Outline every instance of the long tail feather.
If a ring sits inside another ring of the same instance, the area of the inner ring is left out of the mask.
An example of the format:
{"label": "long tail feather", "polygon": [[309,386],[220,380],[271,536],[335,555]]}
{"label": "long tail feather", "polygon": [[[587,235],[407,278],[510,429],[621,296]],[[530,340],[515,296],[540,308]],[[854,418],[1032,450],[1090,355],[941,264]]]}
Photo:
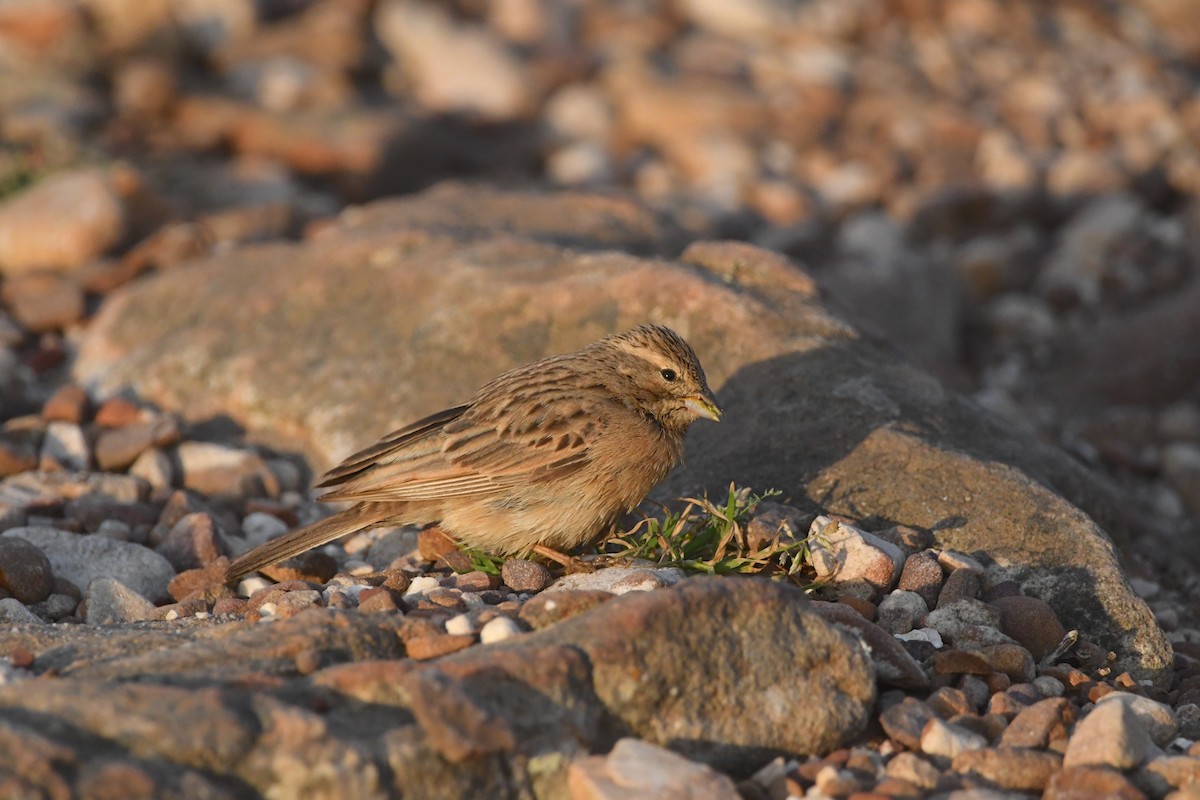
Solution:
{"label": "long tail feather", "polygon": [[229,564],[225,572],[225,582],[231,582],[249,573],[304,552],[349,534],[372,526],[380,522],[382,516],[368,504],[363,503],[355,506],[269,541],[241,555]]}

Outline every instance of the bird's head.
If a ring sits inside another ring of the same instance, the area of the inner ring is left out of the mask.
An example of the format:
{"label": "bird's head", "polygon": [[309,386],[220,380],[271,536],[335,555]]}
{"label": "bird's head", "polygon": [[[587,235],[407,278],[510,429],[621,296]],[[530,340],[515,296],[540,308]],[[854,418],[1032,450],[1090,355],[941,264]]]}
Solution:
{"label": "bird's head", "polygon": [[597,344],[610,352],[627,395],[638,410],[652,417],[666,429],[682,434],[692,422],[700,418],[719,421],[722,412],[706,380],[704,371],[693,349],[679,335],[669,328],[657,325],[642,325],[623,333],[607,337]]}

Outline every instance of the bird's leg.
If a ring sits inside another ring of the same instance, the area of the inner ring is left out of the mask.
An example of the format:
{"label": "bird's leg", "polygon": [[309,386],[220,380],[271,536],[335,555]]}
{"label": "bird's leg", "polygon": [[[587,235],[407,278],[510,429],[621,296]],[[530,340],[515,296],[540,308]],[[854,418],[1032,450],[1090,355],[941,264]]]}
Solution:
{"label": "bird's leg", "polygon": [[563,566],[566,573],[587,572],[595,572],[595,566],[578,558],[570,556],[559,551],[541,544],[533,545],[532,551]]}

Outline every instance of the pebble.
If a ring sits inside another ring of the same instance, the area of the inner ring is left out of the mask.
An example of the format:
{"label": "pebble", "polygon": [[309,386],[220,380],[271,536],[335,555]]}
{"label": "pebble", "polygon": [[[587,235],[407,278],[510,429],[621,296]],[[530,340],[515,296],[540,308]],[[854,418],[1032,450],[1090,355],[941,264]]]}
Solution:
{"label": "pebble", "polygon": [[907,748],[914,750],[920,749],[921,737],[927,723],[936,718],[936,713],[928,704],[911,697],[903,697],[900,701],[885,709],[878,717],[883,729],[888,736]]}
{"label": "pebble", "polygon": [[1052,743],[1066,740],[1075,721],[1076,713],[1075,707],[1065,698],[1049,698],[1020,709],[1013,718],[1001,736],[1000,745],[1008,747],[1033,748],[1048,748]]}
{"label": "pebble", "polygon": [[1129,705],[1121,702],[1098,703],[1077,725],[1069,741],[1064,757],[1064,767],[1093,766],[1104,766],[1122,770],[1134,768],[1145,761],[1152,748],[1152,742],[1141,720]]}
{"label": "pebble", "polygon": [[277,582],[296,581],[310,581],[314,583],[322,584],[330,580],[337,571],[337,562],[330,556],[320,550],[311,550],[262,568],[258,571]]}
{"label": "pebble", "polygon": [[1105,798],[1105,800],[1145,800],[1146,796],[1118,771],[1102,767],[1087,766],[1083,767],[1068,767],[1054,774],[1050,779],[1042,796],[1043,800],[1075,800],[1083,798]]}
{"label": "pebble", "polygon": [[977,776],[1003,789],[1020,792],[1041,792],[1055,773],[1061,768],[1062,757],[1053,753],[1001,748],[982,748],[961,752],[953,758],[951,768],[955,772]]}
{"label": "pebble", "polygon": [[221,547],[218,538],[215,520],[207,512],[195,512],[182,517],[172,528],[155,550],[166,558],[177,572],[198,568],[210,563],[221,555]]}
{"label": "pebble", "polygon": [[77,599],[69,595],[56,592],[48,596],[45,600],[30,607],[33,612],[43,619],[51,621],[57,621],[73,615],[77,610],[79,603]]}
{"label": "pebble", "polygon": [[78,384],[68,383],[59,387],[42,406],[41,417],[48,422],[57,421],[79,424],[83,423],[87,414],[89,402],[86,392]]}
{"label": "pebble", "polygon": [[985,571],[982,565],[975,559],[962,553],[951,550],[942,550],[937,557],[939,565],[948,572],[952,572],[960,570],[966,570],[982,576]]}
{"label": "pebble", "polygon": [[115,244],[123,232],[124,208],[108,177],[100,170],[85,168],[65,171],[46,177],[30,187],[7,197],[0,205],[0,269],[8,276],[40,270],[70,271],[77,269]]}
{"label": "pebble", "polygon": [[685,573],[680,569],[672,567],[663,568],[610,567],[589,573],[579,573],[563,576],[547,587],[546,591],[553,593],[568,591],[603,591],[618,595],[633,591],[649,591],[674,585],[685,577]]}
{"label": "pebble", "polygon": [[999,631],[1000,614],[994,607],[974,599],[960,599],[952,604],[939,607],[929,613],[925,619],[925,626],[935,628],[943,638],[952,644],[956,643],[958,639],[969,636],[978,632],[971,629],[988,628],[994,630],[997,637],[1002,636]]}
{"label": "pebble", "polygon": [[1035,679],[1035,667],[1032,655],[1024,648],[1016,644],[1001,643],[983,647],[981,651],[993,671],[1006,674],[1014,682],[1027,683]]}
{"label": "pebble", "polygon": [[939,593],[935,608],[941,609],[963,600],[972,600],[978,597],[981,581],[981,574],[969,569],[954,569],[946,578]]}
{"label": "pebble", "polygon": [[462,634],[458,635],[442,634],[443,635],[423,636],[405,640],[406,652],[409,657],[415,660],[427,660],[440,657],[463,649],[476,643],[476,637],[472,634]]}
{"label": "pebble", "polygon": [[42,624],[45,622],[17,599],[10,597],[0,598],[0,624]]}
{"label": "pebble", "polygon": [[50,422],[45,429],[40,457],[40,467],[44,470],[71,470],[82,471],[87,469],[91,460],[91,454],[83,430],[78,424],[66,422]]}
{"label": "pebble", "polygon": [[561,590],[537,594],[521,605],[519,612],[519,618],[533,629],[537,630],[585,612],[615,597],[614,593],[601,590]]}
{"label": "pebble", "polygon": [[906,634],[919,627],[929,610],[927,603],[918,592],[897,589],[882,598],[876,610],[876,623],[892,634]]}
{"label": "pebble", "polygon": [[288,528],[287,524],[277,517],[271,514],[256,511],[248,514],[242,519],[240,527],[245,540],[241,550],[237,554],[244,552],[279,536],[287,532]]}
{"label": "pebble", "polygon": [[5,428],[0,430],[0,477],[23,473],[37,468],[42,447],[44,432],[41,428],[13,429]]}
{"label": "pebble", "polygon": [[885,771],[887,775],[906,782],[920,789],[932,790],[937,786],[941,771],[933,764],[913,752],[900,752],[891,759],[886,766]]}
{"label": "pebble", "polygon": [[440,582],[437,578],[426,576],[420,576],[412,579],[403,594],[407,597],[424,595],[433,590],[440,588]]}
{"label": "pebble", "polygon": [[9,279],[3,286],[3,296],[17,321],[30,331],[37,333],[60,330],[68,327],[82,318],[85,310],[83,290],[73,277],[46,273],[32,273]]}
{"label": "pebble", "polygon": [[54,576],[50,561],[40,549],[24,539],[15,536],[10,538],[0,538],[0,588],[5,590],[23,604],[30,605],[46,600],[54,589]]}
{"label": "pebble", "polygon": [[93,625],[109,625],[154,618],[157,610],[154,604],[119,581],[108,577],[98,577],[89,583],[85,597],[86,611],[83,617],[87,623]]}
{"label": "pebble", "polygon": [[868,600],[878,597],[896,584],[905,562],[904,553],[895,545],[871,534],[825,516],[819,516],[811,523],[808,540],[811,562],[818,578],[832,581],[837,588]]}
{"label": "pebble", "polygon": [[520,626],[511,618],[504,616],[498,616],[484,624],[479,632],[481,644],[490,644],[506,640],[521,632]]}
{"label": "pebble", "polygon": [[1000,611],[1000,630],[1030,650],[1035,660],[1039,661],[1054,652],[1061,643],[1067,632],[1050,605],[1040,598],[1024,596],[994,598],[990,604]]}
{"label": "pebble", "polygon": [[513,558],[505,561],[502,567],[501,576],[504,584],[514,591],[521,592],[539,592],[546,588],[551,582],[551,576],[549,570],[543,565],[537,562]]}
{"label": "pebble", "polygon": [[1165,746],[1175,738],[1180,729],[1180,722],[1175,712],[1170,706],[1147,697],[1123,691],[1117,691],[1106,695],[1097,702],[1097,708],[1110,704],[1119,703],[1127,706],[1157,746]]}
{"label": "pebble", "polygon": [[135,475],[149,484],[151,488],[160,489],[165,489],[175,486],[175,466],[168,455],[155,447],[140,454],[130,467],[130,475]]}
{"label": "pebble", "polygon": [[254,575],[242,578],[237,585],[237,594],[243,597],[249,597],[266,588],[272,585],[272,582],[260,576]]}
{"label": "pebble", "polygon": [[572,761],[566,772],[572,798],[592,798],[596,800],[631,800],[635,798],[694,798],[708,800],[739,800],[740,796],[732,780],[708,766],[691,761],[672,751],[646,741],[624,737],[617,741],[608,755],[600,756],[584,755]]}
{"label": "pebble", "polygon": [[945,722],[934,716],[925,725],[919,738],[919,749],[925,754],[953,759],[961,753],[986,747],[988,742],[985,737],[956,725]]}
{"label": "pebble", "polygon": [[261,457],[251,451],[212,442],[186,441],[176,446],[175,451],[182,473],[182,482],[185,487],[208,496],[246,497],[257,496],[277,496],[279,492],[278,482]]}
{"label": "pebble", "polygon": [[362,592],[358,597],[358,609],[364,613],[374,613],[378,612],[393,613],[403,610],[403,603],[393,590],[383,587],[375,587]]}
{"label": "pebble", "polygon": [[81,535],[47,527],[25,527],[5,531],[0,537],[18,537],[26,540],[42,551],[48,558],[55,576],[64,578],[79,586],[88,586],[95,578],[106,577],[115,579],[144,597],[156,599],[167,595],[167,586],[176,571],[162,555],[140,545],[96,536]]}
{"label": "pebble", "polygon": [[173,416],[166,415],[147,421],[137,422],[124,427],[102,431],[95,441],[95,458],[100,469],[115,471],[122,470],[132,465],[148,450],[155,447],[166,447],[179,441],[181,433],[178,423]]}

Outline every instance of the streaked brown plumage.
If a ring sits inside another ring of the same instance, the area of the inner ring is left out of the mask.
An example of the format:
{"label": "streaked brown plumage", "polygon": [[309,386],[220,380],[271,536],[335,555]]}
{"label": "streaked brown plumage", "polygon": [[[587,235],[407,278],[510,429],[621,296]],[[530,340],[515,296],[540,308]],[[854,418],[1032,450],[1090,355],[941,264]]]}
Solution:
{"label": "streaked brown plumage", "polygon": [[377,526],[439,522],[442,528],[464,543],[497,555],[526,554],[537,547],[564,552],[593,539],[624,513],[635,507],[681,457],[686,429],[699,417],[718,420],[720,412],[695,353],[681,337],[665,326],[645,325],[598,341],[574,353],[551,357],[504,373],[481,388],[469,403],[447,409],[393,432],[328,473],[319,486],[333,489],[319,499],[356,503],[337,514],[266,543],[232,561],[226,572],[227,581],[359,530]]}

